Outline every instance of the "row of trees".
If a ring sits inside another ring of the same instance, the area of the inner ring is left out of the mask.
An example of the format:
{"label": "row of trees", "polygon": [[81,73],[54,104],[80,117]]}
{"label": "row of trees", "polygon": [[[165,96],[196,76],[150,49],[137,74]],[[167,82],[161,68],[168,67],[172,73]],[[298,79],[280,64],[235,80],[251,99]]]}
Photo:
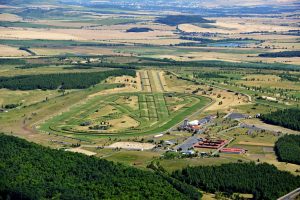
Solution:
{"label": "row of trees", "polygon": [[[163,176],[157,173],[137,169],[132,167],[128,167],[94,157],[89,157],[81,154],[77,154],[60,150],[53,150],[36,144],[30,143],[22,139],[17,138],[0,134],[0,199],[171,199],[198,199],[201,195],[193,187],[176,180],[168,176]],[[183,189],[190,192],[191,194],[184,193]]]}
{"label": "row of trees", "polygon": [[277,111],[266,114],[261,115],[261,119],[265,122],[267,123],[281,126],[295,130],[300,130],[300,109],[296,108],[290,108],[292,109],[277,110]]}
{"label": "row of trees", "polygon": [[277,155],[279,161],[287,162],[296,164],[300,164],[300,135],[286,135],[280,138],[279,138],[275,145],[275,151]]}
{"label": "row of trees", "polygon": [[188,167],[182,170],[175,171],[172,176],[177,179],[185,182],[209,192],[223,192],[231,194],[238,192],[241,193],[250,193],[254,195],[254,199],[269,200],[274,200],[292,191],[298,187],[300,187],[300,176],[294,176],[288,172],[279,171],[275,166],[264,163],[263,164],[247,163],[231,163],[229,164],[224,164],[220,166],[208,166]]}
{"label": "row of trees", "polygon": [[41,89],[45,90],[49,89],[51,90],[60,88],[63,89],[84,89],[96,84],[102,81],[111,76],[120,76],[124,75],[135,76],[136,74],[134,70],[124,70],[118,69],[120,70],[115,70],[99,72],[85,73],[70,73],[52,74],[30,75],[26,75],[10,77],[0,77],[0,88],[5,88],[15,90],[28,90]]}
{"label": "row of trees", "polygon": [[293,75],[285,73],[286,74],[283,74],[279,75],[281,79],[290,81],[295,82],[296,82],[300,81],[299,75],[297,76],[298,75]]}
{"label": "row of trees", "polygon": [[194,73],[195,78],[202,78],[206,79],[215,78],[229,78],[226,76],[222,75],[215,72],[206,72],[202,73]]}
{"label": "row of trees", "polygon": [[296,71],[300,71],[300,67],[298,65],[275,63],[269,64],[271,63],[254,62],[250,63],[236,62],[218,61],[214,60],[208,61],[210,60],[204,61],[177,61],[169,59],[163,59],[161,60],[155,60],[150,62],[132,63],[131,64],[135,66],[144,66],[165,67],[170,67],[174,66],[183,67],[215,67],[223,69],[235,69],[239,68],[256,69],[263,70],[261,69],[274,70],[283,70]]}
{"label": "row of trees", "polygon": [[300,51],[284,51],[280,52],[268,53],[259,54],[260,57],[300,57]]}

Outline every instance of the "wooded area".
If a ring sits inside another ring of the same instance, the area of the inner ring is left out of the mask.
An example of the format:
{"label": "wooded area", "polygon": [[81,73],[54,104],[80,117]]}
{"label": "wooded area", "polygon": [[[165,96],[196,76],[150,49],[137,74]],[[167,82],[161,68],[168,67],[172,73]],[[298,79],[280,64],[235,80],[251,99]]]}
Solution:
{"label": "wooded area", "polygon": [[259,54],[260,57],[300,57],[300,51],[284,51],[280,52],[268,53]]}
{"label": "wooded area", "polygon": [[48,90],[61,89],[84,89],[99,83],[107,78],[111,76],[123,76],[121,75],[135,76],[136,74],[134,70],[123,70],[115,70],[99,72],[85,73],[70,73],[52,74],[30,75],[26,75],[10,77],[0,77],[0,88],[5,88],[13,90],[29,90],[40,89],[45,90],[50,89]]}
{"label": "wooded area", "polygon": [[[172,200],[177,199],[197,199],[201,195],[193,187],[163,176],[147,171],[137,169],[132,167],[128,167],[94,157],[89,157],[81,154],[68,152],[61,150],[54,150],[14,137],[0,134],[0,199],[52,199],[149,199],[168,199]],[[191,196],[179,192],[182,184],[184,188],[189,187],[192,192]]]}
{"label": "wooded area", "polygon": [[275,151],[277,155],[279,161],[292,163],[300,165],[300,135],[286,135],[280,138],[279,138],[275,145]]}
{"label": "wooded area", "polygon": [[300,130],[300,109],[296,108],[290,108],[292,109],[279,110],[266,114],[261,115],[261,119],[266,123],[282,126],[286,128],[289,128],[295,130]]}
{"label": "wooded area", "polygon": [[225,192],[231,194],[236,192],[243,193],[250,193],[254,195],[254,199],[267,200],[274,200],[292,191],[298,187],[300,187],[300,176],[294,176],[288,172],[279,171],[275,166],[264,163],[263,164],[247,163],[231,163],[229,164],[224,164],[220,166],[208,166],[188,167],[182,170],[175,171],[172,175],[175,178],[190,184],[205,191],[214,193],[217,192]]}
{"label": "wooded area", "polygon": [[158,23],[167,24],[165,25],[175,26],[180,24],[189,23],[214,23],[214,21],[204,19],[202,16],[198,15],[169,15],[167,16],[158,18],[155,22]]}

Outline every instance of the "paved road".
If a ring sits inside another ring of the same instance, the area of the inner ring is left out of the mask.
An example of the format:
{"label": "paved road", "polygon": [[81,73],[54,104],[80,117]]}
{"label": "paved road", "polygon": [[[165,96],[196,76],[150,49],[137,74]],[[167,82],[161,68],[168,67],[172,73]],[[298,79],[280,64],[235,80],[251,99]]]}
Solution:
{"label": "paved road", "polygon": [[297,200],[300,196],[300,188],[298,188],[293,191],[282,197],[278,198],[278,200],[296,200],[297,197]]}

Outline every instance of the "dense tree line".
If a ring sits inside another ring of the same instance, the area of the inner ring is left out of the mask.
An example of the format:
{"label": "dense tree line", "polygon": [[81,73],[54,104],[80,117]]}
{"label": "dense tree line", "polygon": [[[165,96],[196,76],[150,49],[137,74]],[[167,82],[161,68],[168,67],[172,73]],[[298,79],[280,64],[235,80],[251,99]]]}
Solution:
{"label": "dense tree line", "polygon": [[30,51],[30,47],[26,47],[22,46],[23,47],[19,47],[19,50],[25,51],[31,55],[34,56],[36,56],[36,53],[31,50]]}
{"label": "dense tree line", "polygon": [[153,31],[153,29],[145,27],[135,27],[131,28],[125,31],[128,32],[148,32]]}
{"label": "dense tree line", "polygon": [[175,171],[172,175],[175,178],[195,186],[209,192],[223,192],[231,194],[236,192],[243,193],[250,193],[254,195],[254,199],[267,200],[274,200],[292,191],[298,187],[300,187],[300,176],[294,176],[288,172],[279,171],[275,166],[264,163],[263,164],[247,163],[231,163],[229,164],[224,164],[220,166],[208,166],[188,167],[182,170]]}
{"label": "dense tree line", "polygon": [[[191,42],[182,42],[174,45],[175,46],[181,46],[196,47],[203,46],[205,45],[201,43]],[[173,46],[173,44],[169,45],[172,46]]]}
{"label": "dense tree line", "polygon": [[225,76],[217,73],[215,72],[207,72],[205,73],[196,73],[193,75],[197,78],[204,78],[208,79],[213,78],[229,78]]}
{"label": "dense tree line", "polygon": [[218,61],[214,60],[210,61],[209,60],[205,61],[177,61],[169,59],[161,59],[160,61],[156,59],[156,62],[131,63],[132,65],[139,66],[144,66],[165,67],[177,66],[182,67],[214,67],[232,69],[240,68],[255,69],[279,70],[281,70],[300,71],[300,66],[298,65],[275,63],[270,64],[270,63],[251,62],[246,63],[242,62],[236,62]]}
{"label": "dense tree line", "polygon": [[180,36],[180,39],[185,40],[195,41],[203,43],[210,43],[214,41],[215,40],[209,39],[196,37],[186,36]]}
{"label": "dense tree line", "polygon": [[296,130],[300,131],[300,109],[296,108],[290,108],[292,109],[279,110],[266,114],[261,115],[261,119],[265,122],[267,123],[281,126],[295,130]]}
{"label": "dense tree line", "polygon": [[[160,175],[160,174],[112,163],[108,161],[75,153],[67,152],[60,150],[55,150],[37,145],[15,137],[0,134],[0,199],[98,199],[180,199],[197,199],[201,196],[193,187],[176,180],[170,177]],[[190,192],[190,195],[179,191],[183,189]]]}
{"label": "dense tree line", "polygon": [[111,76],[120,76],[124,75],[135,76],[135,70],[112,70],[110,71],[97,72],[87,73],[70,73],[52,74],[30,75],[25,75],[10,77],[0,77],[0,88],[5,88],[15,90],[28,90],[41,89],[45,90],[49,89],[51,90],[60,88],[61,89],[84,89],[96,84],[102,81]]}
{"label": "dense tree line", "polygon": [[296,76],[291,74],[285,74],[287,73],[283,74],[279,75],[279,76],[281,79],[290,81],[294,82],[298,82],[300,80],[299,77]]}
{"label": "dense tree line", "polygon": [[279,161],[287,162],[297,164],[299,165],[300,163],[300,135],[286,135],[280,138],[279,138],[275,145],[275,151],[277,155]]}
{"label": "dense tree line", "polygon": [[284,51],[280,52],[268,53],[259,54],[260,57],[300,57],[300,51]]}
{"label": "dense tree line", "polygon": [[20,59],[0,59],[0,65],[12,65],[25,64],[26,62],[24,60]]}
{"label": "dense tree line", "polygon": [[89,42],[82,41],[66,40],[46,40],[42,39],[24,40],[6,40],[0,39],[0,44],[15,46],[19,46],[36,47],[41,47],[45,48],[50,47],[56,47],[77,46],[97,46],[101,47],[120,46],[125,46],[125,44],[117,43],[109,43]]}
{"label": "dense tree line", "polygon": [[[203,38],[198,37],[186,36],[180,36],[180,39],[186,40],[195,41],[203,43],[217,43],[228,42],[232,42],[249,41],[256,41],[248,38],[235,38],[225,39],[215,40]],[[264,41],[259,41],[262,42]]]}
{"label": "dense tree line", "polygon": [[165,24],[171,26],[176,26],[180,24],[189,23],[212,23],[215,21],[207,20],[203,18],[199,15],[167,15],[169,16],[165,16],[157,18],[155,22]]}

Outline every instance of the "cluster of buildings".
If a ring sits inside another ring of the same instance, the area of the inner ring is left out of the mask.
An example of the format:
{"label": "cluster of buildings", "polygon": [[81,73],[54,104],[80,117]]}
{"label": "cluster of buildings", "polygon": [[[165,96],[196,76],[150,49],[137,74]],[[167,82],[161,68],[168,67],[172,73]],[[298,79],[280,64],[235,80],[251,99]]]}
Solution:
{"label": "cluster of buildings", "polygon": [[214,118],[215,120],[216,116],[208,116],[200,120],[194,120],[192,121],[184,120],[184,123],[180,126],[178,128],[179,131],[187,131],[195,133],[202,133],[200,132],[202,127],[213,120]]}
{"label": "cluster of buildings", "polygon": [[195,144],[194,147],[195,148],[204,148],[213,149],[217,149],[221,148],[220,151],[220,153],[235,154],[243,154],[247,152],[247,150],[242,148],[228,148],[222,147],[226,145],[228,141],[226,140],[218,139],[214,140],[210,139],[202,139],[202,140]]}

